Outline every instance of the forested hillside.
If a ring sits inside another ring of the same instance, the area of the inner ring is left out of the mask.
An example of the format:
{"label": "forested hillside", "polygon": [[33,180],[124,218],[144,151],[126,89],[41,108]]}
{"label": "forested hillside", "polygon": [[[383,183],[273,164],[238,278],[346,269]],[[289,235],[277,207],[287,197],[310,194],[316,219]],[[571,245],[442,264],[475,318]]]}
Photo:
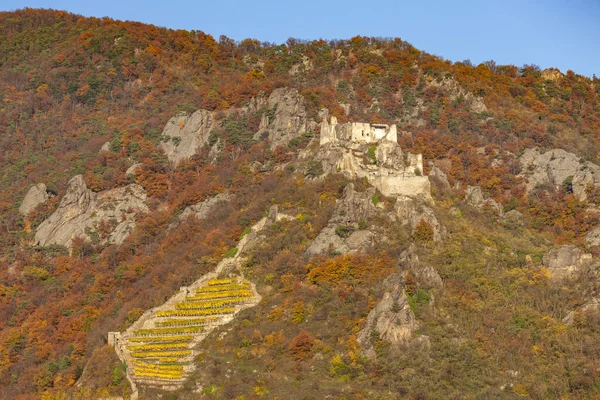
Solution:
{"label": "forested hillside", "polygon": [[[356,37],[346,40],[287,41],[284,45],[213,37],[202,32],[166,29],[140,23],[91,18],[50,10],[28,9],[0,14],[0,321],[0,398],[94,398],[131,395],[131,370],[107,343],[108,332],[125,332],[141,316],[212,271],[224,260],[236,260],[229,273],[249,280],[261,298],[194,345],[189,369],[177,390],[139,384],[139,398],[299,399],[488,398],[594,398],[600,395],[597,278],[600,231],[600,87],[597,79],[540,67],[451,62],[424,52],[399,39]],[[426,195],[389,194],[370,177],[384,169],[422,181],[428,175]],[[393,143],[352,141],[342,135],[354,122],[370,123],[373,130],[398,128]],[[173,158],[187,131],[204,134],[191,155]],[[168,367],[144,366],[144,373],[182,377],[177,360]],[[42,199],[25,212],[22,203],[29,189],[42,182]],[[77,234],[58,237],[75,211],[85,216]],[[198,299],[218,285],[218,280],[193,288]],[[354,164],[337,160],[337,153],[351,155]],[[324,143],[325,129],[331,129],[333,143]],[[246,236],[253,246],[237,249]],[[160,329],[179,322],[159,320]]]}

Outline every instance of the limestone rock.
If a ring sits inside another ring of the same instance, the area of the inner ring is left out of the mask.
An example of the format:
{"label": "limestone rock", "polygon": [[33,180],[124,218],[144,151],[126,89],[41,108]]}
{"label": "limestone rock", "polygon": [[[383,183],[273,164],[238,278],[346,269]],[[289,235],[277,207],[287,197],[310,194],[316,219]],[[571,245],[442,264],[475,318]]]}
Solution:
{"label": "limestone rock", "polygon": [[551,185],[559,189],[568,179],[572,179],[572,189],[574,194],[579,200],[584,201],[587,199],[586,189],[588,184],[596,186],[600,186],[600,167],[590,162],[584,161],[574,154],[561,149],[554,149],[542,154],[538,149],[529,149],[524,152],[520,159],[523,171],[520,175],[526,179],[526,188],[529,192],[537,186],[546,185]]}
{"label": "limestone rock", "polygon": [[207,199],[195,205],[185,208],[181,215],[179,216],[179,220],[183,221],[192,216],[198,219],[204,219],[208,217],[216,208],[221,206],[225,203],[230,201],[232,197],[229,193],[220,193],[213,197]]}
{"label": "limestone rock", "polygon": [[110,142],[108,141],[106,142],[102,145],[102,146],[100,150],[100,152],[104,151],[105,152],[109,152],[110,150]]}
{"label": "limestone rock", "polygon": [[[280,145],[287,145],[291,139],[300,136],[306,132],[308,121],[303,97],[299,93],[296,89],[288,88],[278,88],[273,91],[266,102],[266,107],[273,111],[272,120],[265,115],[263,115],[264,121],[261,120],[261,129],[255,134],[254,139],[258,140],[268,134],[272,149]],[[260,105],[260,101],[255,101],[257,107]]]}
{"label": "limestone rock", "polygon": [[550,68],[543,70],[541,75],[543,79],[548,80],[555,81],[560,79],[565,76],[558,69],[554,68]]}
{"label": "limestone rock", "polygon": [[571,325],[575,322],[576,316],[578,313],[583,315],[600,311],[600,298],[594,297],[586,302],[585,304],[578,309],[570,312],[567,315],[562,321],[564,325]]}
{"label": "limestone rock", "polygon": [[583,238],[588,246],[596,246],[600,245],[600,227],[598,227],[586,234],[587,235]]}
{"label": "limestone rock", "polygon": [[161,143],[161,147],[165,152],[170,162],[176,165],[180,162],[189,158],[196,154],[198,150],[208,142],[210,132],[214,127],[214,120],[211,113],[206,110],[199,110],[191,114],[184,112],[180,113],[171,118],[167,123],[162,133],[163,139]]}
{"label": "limestone rock", "polygon": [[301,63],[295,64],[290,68],[289,74],[293,76],[299,75],[310,71],[314,69],[314,65],[312,61],[307,56],[303,55],[302,58],[303,58]]}
{"label": "limestone rock", "polygon": [[343,195],[341,199],[337,200],[333,215],[327,225],[319,234],[306,250],[307,255],[314,255],[326,252],[330,249],[341,254],[367,250],[383,238],[377,235],[369,229],[359,229],[361,221],[365,221],[370,217],[377,215],[381,211],[374,206],[371,198],[374,193],[374,189],[365,193],[355,192],[352,182],[345,187]]}
{"label": "limestone rock", "polygon": [[132,174],[135,175],[140,169],[141,171],[142,164],[137,162],[133,164],[126,170],[126,175]]}
{"label": "limestone rock", "polygon": [[477,113],[485,112],[487,109],[481,97],[476,96],[472,93],[466,90],[452,77],[446,77],[441,80],[433,80],[428,85],[433,87],[437,87],[443,92],[452,100],[462,97],[469,105],[470,111]]}
{"label": "limestone rock", "polygon": [[430,162],[431,168],[429,175],[429,180],[433,182],[440,190],[447,192],[451,191],[451,186],[449,182],[446,174],[438,167],[434,164]]}
{"label": "limestone rock", "polygon": [[149,212],[145,203],[146,193],[141,186],[134,184],[121,188],[95,193],[88,189],[81,175],[76,175],[69,183],[67,190],[56,211],[47,219],[40,224],[35,235],[35,244],[43,246],[55,244],[71,248],[73,238],[81,237],[87,240],[97,237],[100,244],[109,243],[121,244],[132,231],[135,225],[135,218],[138,213]]}
{"label": "limestone rock", "polygon": [[49,196],[47,189],[45,184],[40,183],[31,187],[26,194],[19,208],[19,213],[23,215],[27,215],[32,211],[39,205],[44,203],[48,200]]}
{"label": "limestone rock", "polygon": [[563,279],[571,276],[586,266],[590,265],[592,262],[592,255],[588,253],[585,253],[575,246],[573,245],[564,245],[558,248],[553,249],[543,256],[542,262],[555,279]]}
{"label": "limestone rock", "polygon": [[396,218],[401,225],[407,225],[413,234],[417,227],[422,221],[429,223],[433,229],[433,238],[434,242],[439,242],[446,238],[447,234],[446,228],[438,221],[433,209],[431,209],[423,199],[419,197],[415,198],[406,196],[398,196],[394,209],[395,213],[394,217]]}
{"label": "limestone rock", "polygon": [[437,272],[432,266],[425,264],[421,262],[416,252],[416,246],[412,243],[408,249],[401,253],[399,261],[401,266],[409,270],[414,277],[417,285],[426,289],[435,289],[439,290],[443,288],[443,280]]}
{"label": "limestone rock", "polygon": [[523,226],[524,222],[524,217],[522,213],[517,210],[511,210],[509,211],[503,215],[502,219],[505,224],[510,227],[514,227]]}
{"label": "limestone rock", "polygon": [[407,346],[413,337],[414,332],[419,326],[415,316],[410,307],[407,295],[399,288],[393,290],[385,293],[382,299],[368,315],[365,326],[359,333],[357,340],[369,358],[375,358],[374,344],[371,339],[372,332],[376,332],[381,340],[385,340],[395,346]]}
{"label": "limestone rock", "polygon": [[503,207],[497,202],[486,194],[483,193],[482,189],[478,186],[467,186],[465,201],[473,207],[481,210],[485,207],[490,207],[494,212],[500,216],[504,215],[503,214]]}

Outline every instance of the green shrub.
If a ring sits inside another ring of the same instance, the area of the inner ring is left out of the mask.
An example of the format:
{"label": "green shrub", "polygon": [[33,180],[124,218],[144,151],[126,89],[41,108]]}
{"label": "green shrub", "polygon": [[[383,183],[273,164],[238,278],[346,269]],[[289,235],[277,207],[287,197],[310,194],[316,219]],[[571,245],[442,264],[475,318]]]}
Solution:
{"label": "green shrub", "polygon": [[237,254],[238,250],[237,248],[232,248],[225,253],[224,258],[231,258],[235,256]]}

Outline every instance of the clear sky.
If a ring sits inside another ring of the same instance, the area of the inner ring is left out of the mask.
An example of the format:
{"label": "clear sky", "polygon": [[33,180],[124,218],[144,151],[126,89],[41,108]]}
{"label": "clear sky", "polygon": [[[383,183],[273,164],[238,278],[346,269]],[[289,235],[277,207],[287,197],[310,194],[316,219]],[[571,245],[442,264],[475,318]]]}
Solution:
{"label": "clear sky", "polygon": [[569,69],[586,76],[600,75],[600,0],[556,0],[452,1],[444,0],[414,1],[395,0],[370,1],[306,0],[302,1],[270,0],[241,1],[235,0],[0,0],[0,10],[11,10],[27,7],[60,9],[84,15],[138,21],[176,29],[201,30],[217,38],[222,34],[237,40],[250,37],[264,41],[281,43],[292,37],[303,39],[345,39],[355,36],[399,37],[420,49],[453,61],[469,59],[475,64],[492,59],[499,64],[536,64],[543,68],[556,67],[564,72]]}

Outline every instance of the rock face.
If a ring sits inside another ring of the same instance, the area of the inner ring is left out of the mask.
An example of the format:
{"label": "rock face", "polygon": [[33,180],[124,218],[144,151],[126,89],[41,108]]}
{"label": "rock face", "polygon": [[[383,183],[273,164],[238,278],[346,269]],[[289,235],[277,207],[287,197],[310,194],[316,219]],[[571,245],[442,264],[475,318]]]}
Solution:
{"label": "rock face", "polygon": [[418,197],[398,196],[394,209],[395,213],[395,217],[402,226],[407,225],[412,233],[414,233],[418,225],[423,221],[431,225],[433,232],[433,238],[434,242],[439,242],[447,236],[447,229],[438,221],[434,212],[427,204],[422,197]]}
{"label": "rock face", "polygon": [[600,227],[594,229],[585,235],[584,239],[585,241],[588,246],[596,246],[600,245]]}
{"label": "rock face", "polygon": [[[247,106],[240,108],[234,108],[227,110],[225,114],[235,112],[245,115],[263,110],[262,118],[254,139],[258,140],[269,137],[272,149],[280,145],[286,145],[294,138],[306,133],[308,121],[303,98],[296,89],[288,88],[278,88],[273,91],[267,99],[263,93],[251,99]],[[183,112],[172,117],[167,123],[163,130],[161,147],[172,164],[176,165],[198,153],[201,148],[209,143],[209,138],[212,130],[219,126],[218,114],[205,110],[199,110],[191,114]],[[210,158],[214,160],[223,143],[212,143]]]}
{"label": "rock face", "polygon": [[443,288],[443,280],[434,268],[421,262],[416,252],[416,248],[414,244],[411,244],[408,249],[401,254],[399,261],[401,266],[411,272],[414,277],[416,282],[419,287],[423,287],[425,289],[435,289],[439,290]]}
{"label": "rock face", "polygon": [[315,159],[322,161],[324,172],[329,173],[342,172],[350,178],[365,178],[383,194],[391,197],[401,195],[413,197],[419,196],[430,198],[430,184],[427,176],[423,176],[423,166],[422,155],[404,154],[397,142],[397,130],[395,125],[388,126],[381,124],[354,123],[338,124],[335,117],[331,117],[331,124],[324,120],[321,124],[320,146]]}
{"label": "rock face", "polygon": [[556,279],[563,279],[571,276],[582,268],[591,264],[592,262],[592,255],[588,253],[585,253],[575,246],[573,245],[564,245],[559,248],[550,250],[547,254],[543,256],[543,264],[553,276]]}
{"label": "rock face", "polygon": [[210,112],[206,110],[199,110],[190,115],[185,112],[177,114],[168,121],[162,133],[164,141],[161,143],[161,147],[165,152],[170,162],[175,165],[184,160],[188,159],[197,153],[198,150],[208,142],[209,135],[214,126],[214,121]]}
{"label": "rock face", "polygon": [[431,169],[429,175],[429,179],[441,190],[447,192],[451,191],[451,186],[449,182],[446,174],[437,166],[430,162]]}
{"label": "rock face", "polygon": [[200,220],[205,219],[210,216],[210,214],[231,200],[232,196],[228,193],[220,193],[197,204],[185,208],[183,212],[178,217],[177,221],[173,222],[168,226],[168,230],[171,230],[177,227],[179,223],[184,221],[191,217],[194,217]]}
{"label": "rock face", "polygon": [[183,221],[191,216],[193,216],[198,219],[203,219],[207,218],[212,211],[217,207],[231,200],[231,196],[227,193],[220,193],[215,196],[197,204],[189,207],[185,208],[181,215],[179,216],[179,220]]}
{"label": "rock face", "polygon": [[549,68],[544,70],[543,70],[541,75],[543,79],[548,80],[555,81],[560,79],[565,76],[560,72],[560,70],[553,68]]}
{"label": "rock face", "polygon": [[254,138],[259,139],[268,134],[272,149],[280,145],[286,145],[294,138],[306,133],[307,125],[308,121],[304,102],[304,98],[300,95],[296,89],[286,88],[278,88],[273,91],[266,102],[262,98],[257,98],[254,102],[253,108],[258,109],[266,106],[270,111],[271,116],[263,114],[259,130],[256,134]]}
{"label": "rock face", "polygon": [[500,216],[504,215],[503,214],[503,208],[500,204],[483,192],[479,186],[467,186],[465,201],[473,207],[481,210],[486,207],[490,207],[494,212]]}
{"label": "rock face", "polygon": [[526,185],[527,191],[530,191],[539,185],[551,185],[558,189],[571,178],[572,190],[574,194],[578,199],[583,201],[587,200],[587,196],[586,189],[587,185],[600,186],[600,167],[594,164],[582,160],[574,154],[565,151],[561,149],[554,149],[542,154],[536,149],[529,149],[524,152],[520,159],[523,170],[521,174],[526,180]]}
{"label": "rock face", "polygon": [[365,352],[367,357],[372,358],[376,356],[372,339],[373,332],[377,333],[380,339],[388,342],[395,346],[407,345],[413,339],[414,333],[419,325],[412,310],[410,308],[408,298],[404,292],[398,286],[396,288],[385,293],[382,299],[368,315],[365,326],[359,333],[357,340]]}
{"label": "rock face", "polygon": [[338,253],[348,253],[366,250],[382,238],[369,228],[360,226],[370,217],[377,215],[381,211],[373,205],[372,197],[375,193],[374,189],[365,193],[355,192],[352,182],[345,187],[343,195],[341,199],[337,200],[333,215],[328,224],[319,234],[305,252],[309,255],[315,255],[331,250]]}
{"label": "rock face", "polygon": [[97,241],[101,244],[106,243],[121,244],[132,231],[135,225],[135,216],[139,213],[149,212],[145,203],[146,193],[141,186],[134,184],[121,188],[95,193],[88,189],[82,176],[78,175],[71,179],[66,193],[56,211],[47,219],[39,225],[35,235],[35,244],[42,246],[55,244],[65,246],[70,249],[74,238],[81,237],[87,240]]}
{"label": "rock face", "polygon": [[589,300],[582,306],[578,309],[574,311],[569,312],[566,317],[562,319],[563,324],[568,325],[572,325],[575,321],[577,314],[584,315],[592,313],[597,313],[600,309],[600,298],[594,297]]}
{"label": "rock face", "polygon": [[49,196],[47,189],[45,184],[39,182],[39,184],[32,186],[26,194],[19,208],[19,213],[23,215],[27,215],[39,205],[44,203],[48,200]]}

